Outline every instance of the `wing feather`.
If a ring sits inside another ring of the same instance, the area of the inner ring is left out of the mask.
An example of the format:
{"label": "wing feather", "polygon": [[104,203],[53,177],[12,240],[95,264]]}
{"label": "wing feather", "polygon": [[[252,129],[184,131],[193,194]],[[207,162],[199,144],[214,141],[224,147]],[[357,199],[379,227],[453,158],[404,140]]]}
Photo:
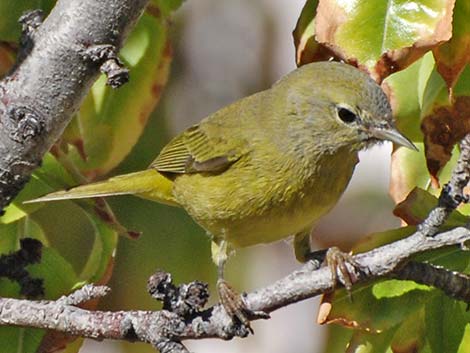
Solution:
{"label": "wing feather", "polygon": [[176,173],[176,174],[209,172],[220,172],[226,169],[237,160],[241,157],[242,153],[238,150],[230,147],[229,144],[225,143],[223,138],[215,136],[208,136],[208,133],[199,125],[195,125],[174,138],[168,145],[164,147],[159,155],[150,166],[161,172]]}

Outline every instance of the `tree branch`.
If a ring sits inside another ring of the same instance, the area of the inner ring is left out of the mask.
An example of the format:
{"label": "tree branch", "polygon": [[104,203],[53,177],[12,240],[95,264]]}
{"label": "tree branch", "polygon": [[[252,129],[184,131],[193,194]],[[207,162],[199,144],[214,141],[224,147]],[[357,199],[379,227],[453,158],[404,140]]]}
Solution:
{"label": "tree branch", "polygon": [[23,32],[17,65],[0,83],[0,174],[0,211],[11,201],[27,182],[33,170],[40,165],[43,156],[60,136],[78,108],[89,89],[98,76],[100,70],[108,74],[108,83],[114,87],[127,81],[127,71],[122,68],[116,54],[130,30],[136,22],[143,11],[148,0],[58,0],[50,15],[41,24],[41,13],[34,11],[22,17]]}
{"label": "tree branch", "polygon": [[[0,298],[0,324],[51,329],[70,334],[95,339],[115,339],[148,342],[163,353],[187,352],[181,341],[189,339],[217,338],[226,339],[248,335],[247,329],[232,320],[219,304],[203,311],[199,311],[207,298],[206,288],[198,282],[177,287],[173,285],[168,274],[159,272],[151,278],[149,290],[155,298],[167,303],[162,311],[123,311],[115,312],[89,311],[75,307],[80,303],[105,295],[109,289],[105,287],[86,286],[68,297],[63,297],[56,301],[34,301]],[[302,268],[266,287],[244,296],[248,308],[254,311],[270,312],[293,303],[333,290],[337,284],[333,282],[331,271],[325,267],[313,271],[308,263]],[[438,234],[434,237],[427,237],[418,232],[409,237],[362,254],[355,255],[353,259],[370,270],[358,275],[359,281],[364,281],[387,275],[406,259],[416,253],[451,245],[464,243],[470,239],[470,231],[462,227]]]}

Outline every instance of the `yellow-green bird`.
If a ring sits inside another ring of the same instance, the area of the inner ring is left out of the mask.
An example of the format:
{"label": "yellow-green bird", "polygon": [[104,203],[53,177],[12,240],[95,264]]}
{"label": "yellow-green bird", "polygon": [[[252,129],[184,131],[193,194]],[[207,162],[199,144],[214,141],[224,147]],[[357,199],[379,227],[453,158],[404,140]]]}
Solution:
{"label": "yellow-green bird", "polygon": [[349,65],[332,62],[320,62],[306,65],[291,72],[268,89],[237,101],[207,117],[198,124],[187,129],[170,141],[147,170],[115,177],[99,182],[49,194],[33,201],[46,201],[132,194],[155,201],[184,208],[213,238],[212,257],[219,270],[218,292],[222,302],[229,313],[247,324],[243,311],[243,302],[233,292],[223,279],[223,268],[229,254],[235,249],[261,243],[267,243],[295,235],[298,247],[297,252],[298,258],[309,248],[305,243],[314,224],[335,205],[351,178],[360,150],[386,140],[414,149],[414,145],[394,128],[390,105],[382,89],[367,75]]}

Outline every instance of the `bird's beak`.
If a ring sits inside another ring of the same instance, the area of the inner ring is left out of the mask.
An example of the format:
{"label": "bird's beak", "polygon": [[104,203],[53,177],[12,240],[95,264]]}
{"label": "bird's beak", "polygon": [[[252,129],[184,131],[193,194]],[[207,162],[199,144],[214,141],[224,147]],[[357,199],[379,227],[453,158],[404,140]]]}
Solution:
{"label": "bird's beak", "polygon": [[399,145],[403,146],[416,151],[419,151],[417,147],[406,137],[399,132],[398,130],[393,127],[374,127],[370,129],[370,132],[375,138],[383,140],[388,140]]}

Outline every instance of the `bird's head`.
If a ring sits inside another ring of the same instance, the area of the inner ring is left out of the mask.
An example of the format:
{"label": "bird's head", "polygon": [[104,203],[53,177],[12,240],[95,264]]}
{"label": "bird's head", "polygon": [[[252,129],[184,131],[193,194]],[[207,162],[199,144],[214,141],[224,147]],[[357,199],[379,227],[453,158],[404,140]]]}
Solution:
{"label": "bird's head", "polygon": [[397,130],[394,124],[390,105],[386,96],[380,86],[367,75],[359,70],[349,65],[335,62],[319,62],[306,65],[294,71],[279,82],[279,86],[287,87],[287,97],[292,102],[291,109],[297,110],[297,116],[309,125],[316,141],[331,149],[348,146],[357,151],[379,142],[388,140],[411,149],[417,150],[414,144]]}

